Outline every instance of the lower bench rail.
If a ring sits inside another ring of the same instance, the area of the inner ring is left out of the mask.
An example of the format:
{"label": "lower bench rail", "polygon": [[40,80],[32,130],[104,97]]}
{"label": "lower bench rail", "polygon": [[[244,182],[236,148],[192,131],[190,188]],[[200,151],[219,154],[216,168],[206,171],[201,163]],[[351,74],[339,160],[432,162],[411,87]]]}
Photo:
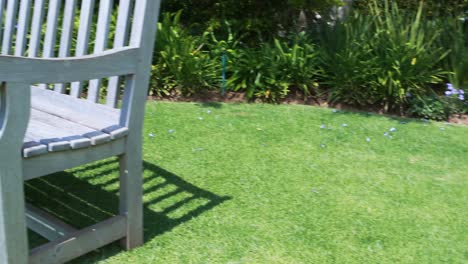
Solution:
{"label": "lower bench rail", "polygon": [[28,228],[51,241],[55,240],[77,231],[76,229],[62,221],[56,218],[44,211],[33,206],[29,204],[26,204],[26,220]]}
{"label": "lower bench rail", "polygon": [[115,216],[92,226],[79,230],[77,230],[43,211],[27,204],[27,223],[29,228],[52,241],[41,246],[35,248],[30,251],[29,264],[42,263],[49,263],[47,264],[63,263],[125,237],[126,233],[126,217],[121,215]]}

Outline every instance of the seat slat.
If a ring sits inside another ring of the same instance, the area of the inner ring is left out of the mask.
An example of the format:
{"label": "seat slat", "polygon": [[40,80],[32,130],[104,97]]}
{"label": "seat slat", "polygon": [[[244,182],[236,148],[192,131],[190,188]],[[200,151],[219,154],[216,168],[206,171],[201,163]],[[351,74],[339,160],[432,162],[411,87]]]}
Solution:
{"label": "seat slat", "polygon": [[[117,125],[108,126],[101,129],[89,127],[60,117],[34,108],[32,108],[30,119],[23,146],[23,157],[28,158],[52,152],[63,151],[73,149],[85,148],[109,142],[112,140],[120,139],[128,134],[128,129]],[[34,88],[39,91],[49,93],[55,93],[51,91]],[[82,102],[89,103],[88,101],[77,99]],[[38,98],[33,96],[33,102]]]}
{"label": "seat slat", "polygon": [[[124,47],[128,41],[130,24],[130,18],[131,0],[120,0],[117,21],[115,36],[114,41],[114,48]],[[118,101],[120,84],[120,80],[119,76],[114,76],[109,78],[107,93],[106,104],[111,107],[116,108]]]}
{"label": "seat slat", "polygon": [[57,116],[85,126],[99,130],[118,124],[119,124],[120,111],[103,105],[97,104],[81,99],[57,93],[53,91],[39,89],[36,87],[31,87],[32,97],[32,107],[41,111],[53,114]]}
{"label": "seat slat", "polygon": [[50,152],[57,151],[61,151],[71,149],[71,145],[69,141],[62,140],[60,139],[61,135],[60,136],[60,131],[56,131],[56,128],[36,121],[33,119],[31,119],[28,125],[28,129],[26,133],[27,137],[33,139],[34,142],[37,142],[48,146],[48,151]]}
{"label": "seat slat", "polygon": [[5,22],[3,37],[1,54],[6,55],[10,55],[12,47],[13,38],[16,24],[16,17],[18,10],[18,1],[16,0],[8,0],[7,3]]}
{"label": "seat slat", "polygon": [[33,108],[31,111],[31,122],[43,124],[56,129],[56,135],[60,135],[62,140],[66,141],[70,141],[72,149],[76,149],[90,146],[91,145],[96,145],[107,142],[116,137],[111,135],[113,131],[99,131],[93,128],[82,125],[76,123],[59,117],[52,114],[41,111]]}
{"label": "seat slat", "polygon": [[[61,36],[60,43],[59,53],[59,57],[68,57],[70,54],[70,50],[72,41],[73,33],[74,22],[76,10],[76,0],[66,0],[64,10],[64,11]],[[63,93],[65,92],[65,84],[61,83],[60,84],[56,84],[54,89],[56,92]]]}
{"label": "seat slat", "polygon": [[[80,17],[80,22],[79,26],[77,42],[76,51],[75,56],[82,56],[86,54],[89,46],[90,24],[91,26],[94,8],[95,0],[89,0],[87,1],[82,1]],[[71,91],[70,95],[77,98],[81,97],[82,87],[82,82],[73,82],[71,85]]]}
{"label": "seat slat", "polygon": [[[109,33],[110,21],[113,5],[113,0],[101,0],[99,4],[99,11],[98,16],[96,36],[94,50],[94,54],[104,51],[107,46]],[[90,80],[88,90],[88,100],[95,103],[99,101],[100,90],[101,80],[99,79],[93,79],[95,80]]]}
{"label": "seat slat", "polygon": [[20,4],[20,8],[18,22],[18,30],[16,39],[15,54],[17,56],[23,56],[24,51],[26,46],[26,38],[28,34],[30,18],[31,8],[31,0],[22,0]]}
{"label": "seat slat", "polygon": [[[31,113],[31,117],[27,133],[25,133],[37,142],[45,144],[49,141],[56,143],[60,142],[63,145],[69,145],[73,149],[83,148],[91,146],[91,140],[81,135],[92,132],[95,130],[63,119],[41,111],[32,108]],[[54,151],[55,149],[49,147],[49,151]],[[69,142],[67,143],[62,142]]]}
{"label": "seat slat", "polygon": [[35,141],[31,138],[27,136],[26,137],[24,141],[22,152],[23,152],[23,157],[28,158],[41,155],[47,153],[48,149],[47,145],[42,144]]}

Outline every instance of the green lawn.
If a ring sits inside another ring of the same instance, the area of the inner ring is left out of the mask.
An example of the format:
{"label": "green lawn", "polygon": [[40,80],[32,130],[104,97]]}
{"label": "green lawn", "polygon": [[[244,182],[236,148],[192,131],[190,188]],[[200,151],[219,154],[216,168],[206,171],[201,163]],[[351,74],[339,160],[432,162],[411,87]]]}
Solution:
{"label": "green lawn", "polygon": [[[74,263],[373,263],[468,263],[468,127],[411,120],[403,120],[362,113],[352,113],[295,105],[159,103],[148,103],[144,137],[145,191],[145,246],[126,253],[116,243],[78,259]],[[38,205],[48,207],[66,221],[78,226],[87,226],[117,212],[117,170],[115,159],[82,168],[32,181],[26,185],[27,199]]]}

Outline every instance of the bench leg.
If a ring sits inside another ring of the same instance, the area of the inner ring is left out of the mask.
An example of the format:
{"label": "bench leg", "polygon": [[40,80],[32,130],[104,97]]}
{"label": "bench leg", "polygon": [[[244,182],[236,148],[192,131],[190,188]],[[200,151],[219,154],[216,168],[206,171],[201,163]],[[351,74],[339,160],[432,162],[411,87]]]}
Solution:
{"label": "bench leg", "polygon": [[0,263],[5,264],[27,264],[29,254],[26,228],[24,195],[21,162],[19,161],[8,164],[0,162]]}
{"label": "bench leg", "polygon": [[143,174],[142,176],[143,171],[141,155],[132,150],[131,154],[125,154],[119,157],[120,175],[120,214],[127,217],[126,237],[122,241],[121,243],[124,248],[128,250],[139,246],[143,244]]}

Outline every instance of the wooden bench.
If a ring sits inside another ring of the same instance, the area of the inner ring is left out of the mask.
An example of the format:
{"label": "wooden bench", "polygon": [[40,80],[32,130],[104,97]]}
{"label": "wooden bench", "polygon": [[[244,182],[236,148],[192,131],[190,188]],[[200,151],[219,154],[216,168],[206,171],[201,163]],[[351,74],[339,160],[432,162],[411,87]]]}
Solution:
{"label": "wooden bench", "polygon": [[[120,239],[125,249],[130,249],[143,244],[142,193],[142,126],[159,10],[160,0],[0,0],[0,217],[0,263],[62,263]],[[87,228],[79,230],[24,202],[23,181],[43,176],[114,156],[119,158],[120,171],[119,214],[109,219]],[[30,251],[28,245],[26,226],[51,241]]]}

